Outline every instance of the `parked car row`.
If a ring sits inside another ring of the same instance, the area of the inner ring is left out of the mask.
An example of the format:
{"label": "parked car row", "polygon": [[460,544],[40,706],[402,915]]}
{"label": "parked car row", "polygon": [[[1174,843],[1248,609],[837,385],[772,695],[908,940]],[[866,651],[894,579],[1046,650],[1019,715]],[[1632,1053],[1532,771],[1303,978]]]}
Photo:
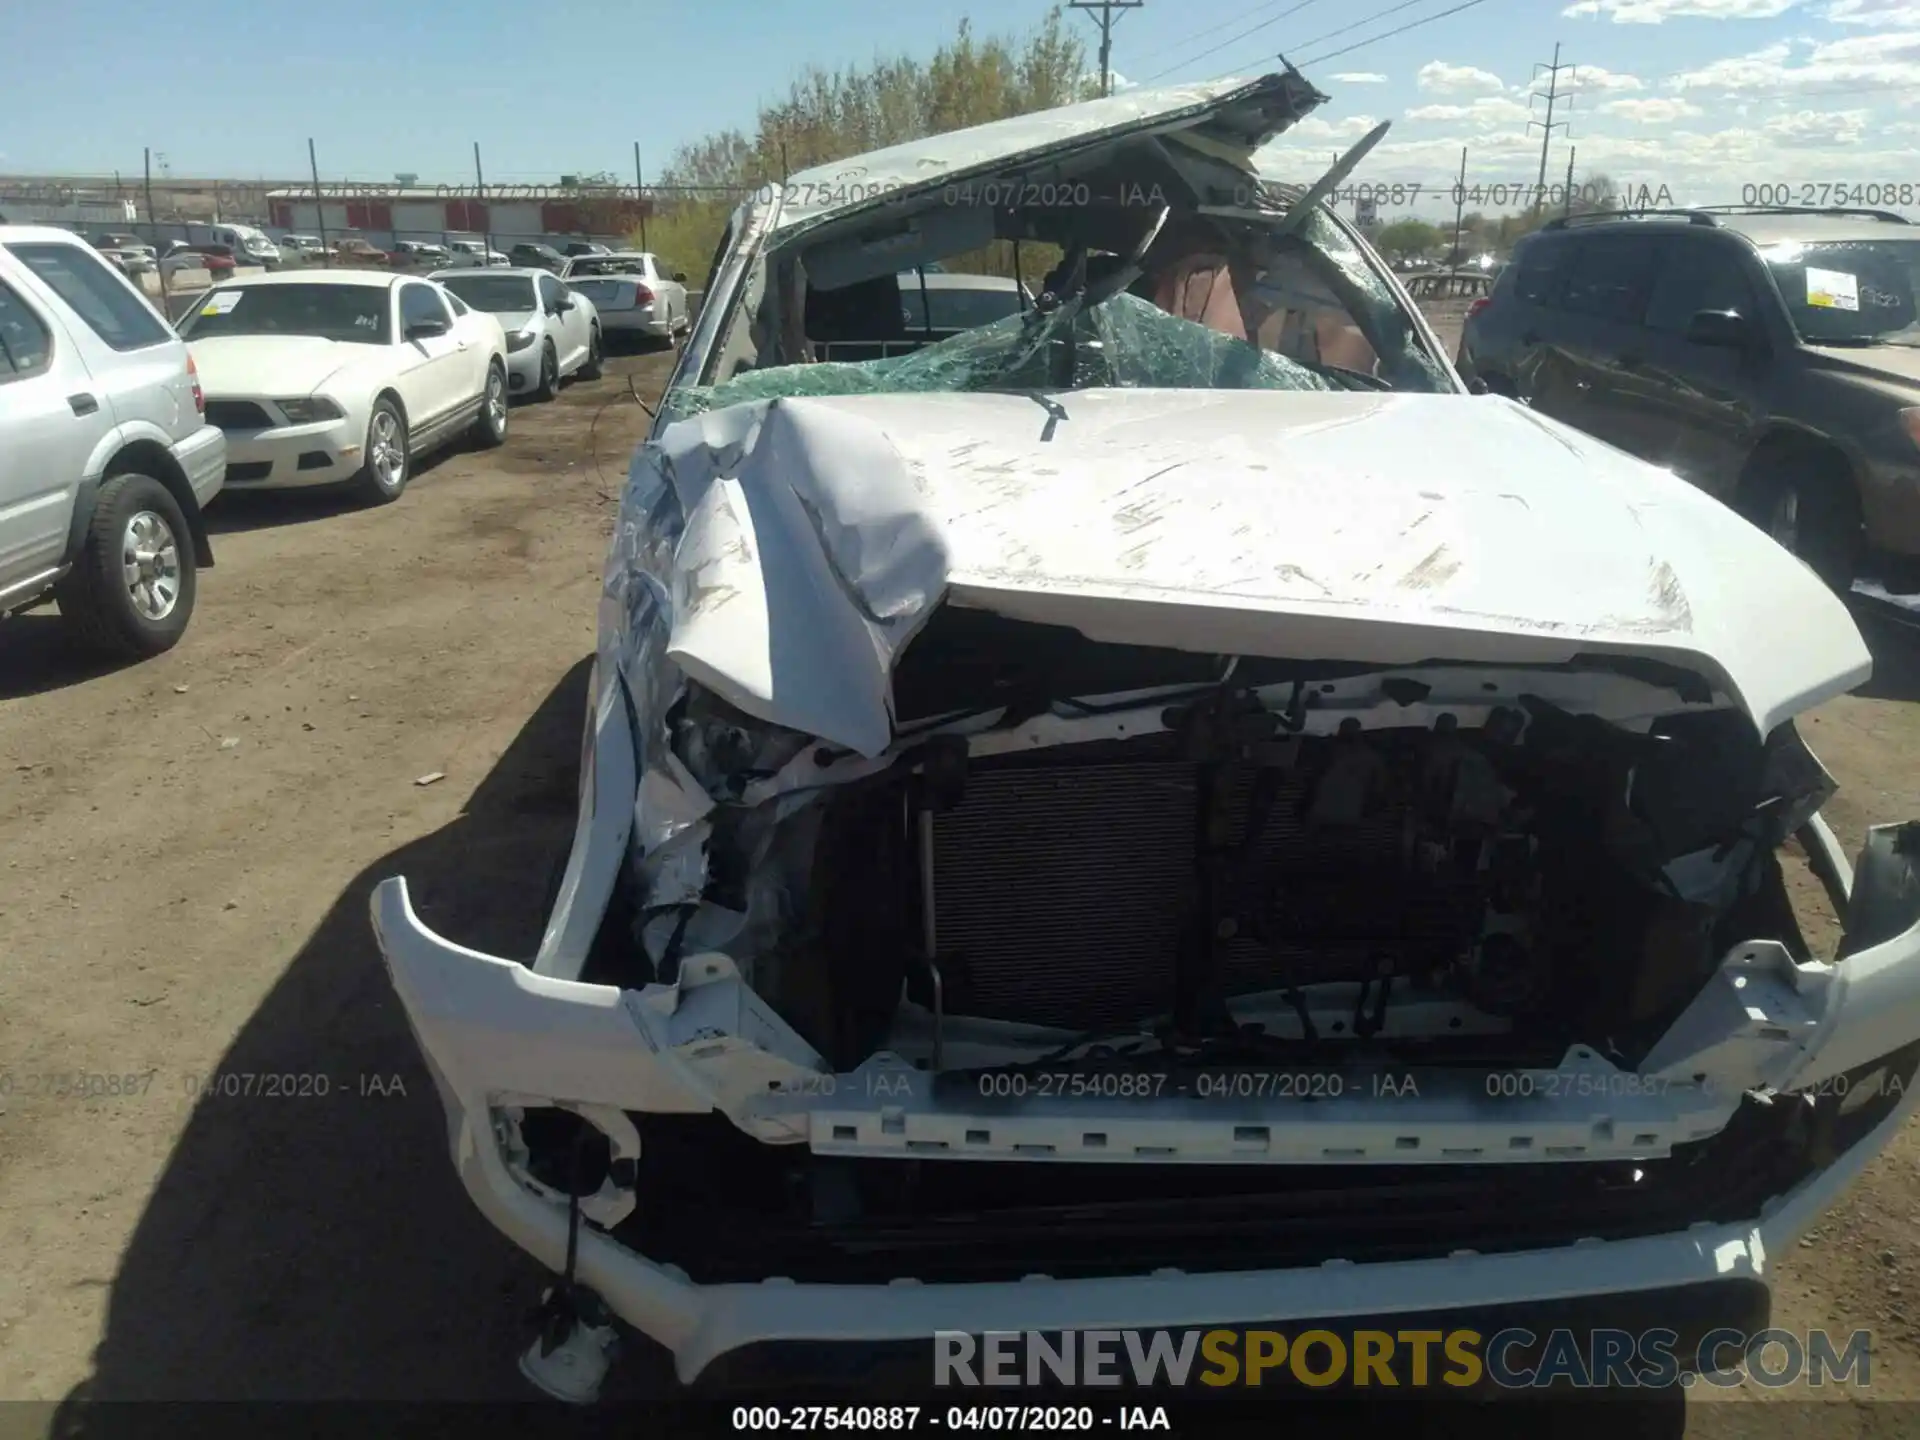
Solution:
{"label": "parked car row", "polygon": [[[597,379],[603,370],[603,320],[593,300],[545,269],[451,267],[424,277],[375,268],[295,269],[230,278],[237,261],[216,244],[169,243],[158,266],[202,265],[217,277],[171,328],[114,255],[127,238],[103,234],[92,246],[63,228],[0,226],[0,617],[53,598],[77,635],[99,651],[128,659],[158,653],[178,641],[193,610],[198,569],[214,562],[201,512],[224,490],[339,486],[369,503],[388,504],[404,492],[418,457],[456,440],[497,447],[508,435],[510,394],[550,400],[566,378]],[[684,290],[663,316],[684,317]]]}

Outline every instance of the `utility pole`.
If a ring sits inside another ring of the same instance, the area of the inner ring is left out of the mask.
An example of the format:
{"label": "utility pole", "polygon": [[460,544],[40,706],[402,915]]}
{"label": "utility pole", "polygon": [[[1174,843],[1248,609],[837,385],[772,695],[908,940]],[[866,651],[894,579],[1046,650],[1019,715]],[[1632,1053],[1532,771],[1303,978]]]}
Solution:
{"label": "utility pole", "polygon": [[310,172],[312,179],[316,209],[316,225],[322,256],[323,268],[331,268],[331,256],[327,248],[323,203],[314,142],[310,136],[309,143]]}
{"label": "utility pole", "polygon": [[1099,59],[1101,86],[1100,92],[1103,97],[1111,95],[1111,39],[1113,27],[1119,17],[1118,12],[1141,8],[1146,0],[1068,0],[1068,8],[1080,9],[1096,16],[1100,31]]}
{"label": "utility pole", "polygon": [[150,148],[144,148],[143,152],[144,162],[144,185],[150,241],[158,252],[159,242],[152,186],[152,158]]}
{"label": "utility pole", "polygon": [[1452,259],[1452,266],[1457,269],[1464,261],[1461,243],[1468,149],[1463,145],[1459,177],[1455,187],[1456,195],[1456,220]]}
{"label": "utility pole", "polygon": [[490,211],[486,204],[480,148],[477,139],[473,144],[476,178],[476,197],[484,217],[483,228],[483,253],[481,268],[488,268],[491,264],[491,222]]}
{"label": "utility pole", "polygon": [[1555,122],[1553,116],[1556,101],[1559,97],[1558,76],[1561,71],[1575,69],[1570,63],[1563,65],[1560,60],[1560,44],[1556,43],[1553,63],[1545,66],[1536,64],[1534,77],[1536,85],[1543,70],[1549,78],[1549,87],[1543,96],[1536,88],[1531,97],[1546,100],[1545,121],[1528,121],[1528,130],[1538,123],[1542,129],[1542,146],[1536,190],[1536,206],[1544,204],[1544,189],[1547,161],[1553,130],[1567,128],[1567,121]]}
{"label": "utility pole", "polygon": [[637,139],[634,143],[634,157],[636,181],[636,199],[639,210],[639,220],[641,249],[644,253],[647,249],[646,221],[647,205],[644,193],[644,182],[641,161],[640,148]]}

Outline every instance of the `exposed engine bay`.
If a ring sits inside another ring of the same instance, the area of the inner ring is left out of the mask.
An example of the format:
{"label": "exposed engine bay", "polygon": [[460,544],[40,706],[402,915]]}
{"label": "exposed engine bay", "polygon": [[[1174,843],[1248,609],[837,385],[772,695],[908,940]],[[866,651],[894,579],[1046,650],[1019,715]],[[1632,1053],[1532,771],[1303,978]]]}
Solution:
{"label": "exposed engine bay", "polygon": [[[1789,727],[1764,745],[1740,711],[1718,707],[1696,677],[1636,668],[1399,672],[1098,645],[1073,633],[947,606],[906,653],[897,678],[901,740],[875,761],[782,734],[693,689],[675,717],[676,756],[717,802],[698,832],[699,851],[641,860],[640,884],[696,869],[705,882],[639,918],[647,978],[669,978],[691,947],[728,949],[758,992],[839,1072],[888,1049],[932,1070],[1056,1059],[1134,1066],[1167,1057],[1328,1059],[1366,1045],[1425,1062],[1554,1064],[1575,1043],[1631,1064],[1687,1004],[1733,942],[1768,936],[1804,956],[1773,851],[1832,789]],[[1622,713],[1607,719],[1577,707],[1584,688]]]}

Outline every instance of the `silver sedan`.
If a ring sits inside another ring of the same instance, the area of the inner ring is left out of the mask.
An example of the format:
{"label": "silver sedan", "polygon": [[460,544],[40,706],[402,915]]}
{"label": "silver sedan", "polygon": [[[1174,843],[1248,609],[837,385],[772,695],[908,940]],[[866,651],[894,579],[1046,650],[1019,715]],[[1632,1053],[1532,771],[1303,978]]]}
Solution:
{"label": "silver sedan", "polygon": [[560,275],[574,292],[593,301],[606,334],[630,334],[672,340],[691,329],[684,272],[665,273],[654,254],[646,252],[624,252],[609,255],[579,256],[568,260]]}

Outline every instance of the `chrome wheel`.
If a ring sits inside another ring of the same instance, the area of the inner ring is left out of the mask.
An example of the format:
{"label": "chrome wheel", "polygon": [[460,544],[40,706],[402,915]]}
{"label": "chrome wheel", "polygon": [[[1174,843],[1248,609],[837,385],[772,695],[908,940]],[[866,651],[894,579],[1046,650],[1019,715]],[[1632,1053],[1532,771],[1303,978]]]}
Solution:
{"label": "chrome wheel", "polygon": [[504,376],[498,368],[490,368],[488,374],[485,403],[488,423],[495,438],[504,438],[508,425],[508,404]]}
{"label": "chrome wheel", "polygon": [[173,612],[179,600],[181,585],[180,562],[176,537],[165,519],[154,511],[136,511],[124,528],[121,540],[123,578],[136,611],[148,621],[163,621]]}
{"label": "chrome wheel", "polygon": [[387,490],[398,489],[405,481],[407,460],[405,443],[397,416],[391,410],[381,409],[374,416],[370,426],[369,460],[379,484]]}

